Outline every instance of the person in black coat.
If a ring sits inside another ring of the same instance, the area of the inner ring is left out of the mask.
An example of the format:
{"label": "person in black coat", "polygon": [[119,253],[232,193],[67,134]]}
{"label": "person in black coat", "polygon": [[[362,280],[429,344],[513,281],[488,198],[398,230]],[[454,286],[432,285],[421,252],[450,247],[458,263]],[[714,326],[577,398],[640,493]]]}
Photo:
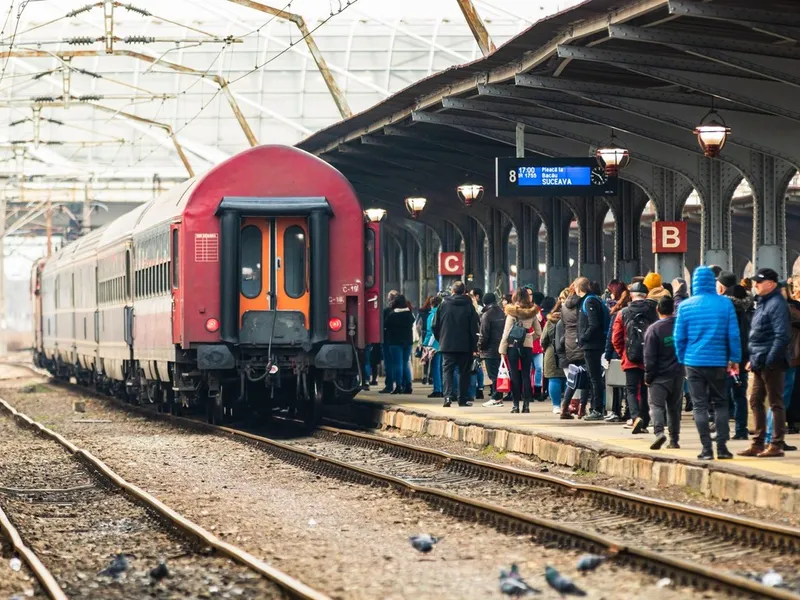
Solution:
{"label": "person in black coat", "polygon": [[454,388],[454,373],[457,366],[462,375],[459,379],[458,400],[459,406],[472,406],[469,396],[470,377],[464,376],[470,372],[471,362],[476,351],[480,326],[479,318],[472,301],[465,293],[466,289],[463,282],[457,280],[451,288],[452,295],[445,298],[434,318],[432,325],[433,333],[439,344],[443,365],[444,406],[448,408],[455,397]]}
{"label": "person in black coat", "polygon": [[[789,344],[791,337],[791,325],[788,305],[779,288],[777,271],[763,267],[754,276],[753,283],[758,299],[752,320],[749,341],[750,358],[747,367],[754,377],[750,401],[750,407],[755,417],[755,431],[750,448],[738,454],[742,456],[775,457],[784,456],[783,446],[786,422],[783,395],[786,371],[790,363]],[[767,423],[764,402],[766,398],[772,410],[774,429],[771,442],[765,450],[765,442]]]}
{"label": "person in black coat", "polygon": [[652,414],[655,439],[650,448],[654,450],[660,449],[667,440],[664,430],[665,422],[669,430],[670,438],[669,448],[679,448],[679,441],[681,410],[681,398],[683,391],[684,372],[676,357],[673,335],[675,321],[674,312],[674,299],[669,296],[662,296],[658,302],[657,309],[659,320],[647,328],[644,339],[644,361],[645,371],[644,380],[649,389],[649,403]]}
{"label": "person in black coat", "polygon": [[497,303],[495,294],[487,293],[482,298],[483,308],[480,320],[480,331],[478,345],[480,356],[484,360],[491,384],[491,398],[496,401],[502,401],[502,395],[496,392],[496,381],[500,364],[500,358],[499,349],[505,324],[505,312]]}
{"label": "person in black coat", "polygon": [[385,342],[389,348],[392,373],[392,379],[395,384],[392,394],[411,393],[410,368],[408,368],[413,342],[413,328],[416,321],[404,295],[400,294],[392,301],[391,310],[387,315],[384,322]]}

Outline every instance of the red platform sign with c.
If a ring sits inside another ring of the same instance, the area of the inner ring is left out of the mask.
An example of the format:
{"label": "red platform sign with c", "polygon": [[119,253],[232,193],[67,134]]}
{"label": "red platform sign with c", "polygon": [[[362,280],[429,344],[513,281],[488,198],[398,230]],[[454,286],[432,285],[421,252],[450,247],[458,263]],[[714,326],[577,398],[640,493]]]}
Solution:
{"label": "red platform sign with c", "polygon": [[439,271],[442,276],[448,276],[463,275],[464,271],[464,266],[463,253],[459,252],[442,252],[439,256]]}

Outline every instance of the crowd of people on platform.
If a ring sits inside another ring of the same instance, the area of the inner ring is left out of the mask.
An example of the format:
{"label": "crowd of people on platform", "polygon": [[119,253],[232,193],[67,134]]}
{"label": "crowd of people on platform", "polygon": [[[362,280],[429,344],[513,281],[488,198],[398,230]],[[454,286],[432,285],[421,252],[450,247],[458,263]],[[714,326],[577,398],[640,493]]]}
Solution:
{"label": "crowd of people on platform", "polygon": [[[730,419],[734,419],[734,439],[748,439],[748,403],[753,416],[751,446],[738,454],[745,456],[775,457],[795,448],[786,444],[787,414],[800,361],[800,288],[780,280],[774,269],[762,268],[750,279],[737,280],[734,274],[716,266],[696,268],[690,284],[681,277],[665,283],[656,272],[633,278],[630,284],[614,279],[603,290],[599,284],[580,276],[554,299],[526,285],[503,297],[455,282],[448,291],[427,299],[417,311],[401,293],[390,291],[384,313],[384,347],[372,349],[366,368],[365,386],[376,385],[378,368],[382,359],[386,378],[381,394],[412,394],[411,352],[423,363],[422,383],[433,387],[428,397],[441,399],[444,406],[471,406],[474,400],[485,400],[483,406],[502,406],[510,399],[513,413],[529,413],[531,402],[551,400],[553,413],[566,420],[621,422],[635,435],[647,434],[652,421],[653,449],[680,447],[681,409],[691,412],[703,447],[698,459],[729,459]],[[624,372],[624,385],[605,388],[611,364]],[[606,389],[612,390],[608,412]],[[501,389],[510,378],[510,393]]]}

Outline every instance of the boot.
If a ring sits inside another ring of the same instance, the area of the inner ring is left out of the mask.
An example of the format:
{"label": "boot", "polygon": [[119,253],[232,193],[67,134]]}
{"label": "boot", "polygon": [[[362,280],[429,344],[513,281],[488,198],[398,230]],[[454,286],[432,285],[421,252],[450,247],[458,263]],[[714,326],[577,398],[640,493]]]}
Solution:
{"label": "boot", "polygon": [[530,413],[529,405],[529,401],[525,400],[526,401],[523,401],[522,413]]}
{"label": "boot", "polygon": [[476,391],[476,395],[475,396],[476,400],[483,400],[484,398],[484,391],[482,388],[478,388]]}
{"label": "boot", "polygon": [[734,457],[732,453],[728,449],[725,443],[719,443],[717,446],[717,459],[721,460],[728,459],[733,459]]}
{"label": "boot", "polygon": [[700,460],[714,460],[714,455],[712,447],[704,447],[701,453],[696,457]]}
{"label": "boot", "polygon": [[585,404],[581,403],[578,409],[577,416],[578,420],[583,418],[585,414],[586,406]]}
{"label": "boot", "polygon": [[757,455],[759,458],[780,457],[784,456],[784,452],[782,448],[782,444],[771,443],[768,447]]}
{"label": "boot", "polygon": [[738,452],[737,455],[740,456],[750,457],[759,456],[765,450],[763,445],[760,445],[755,443],[751,443],[751,446],[747,449],[743,451]]}
{"label": "boot", "polygon": [[513,414],[517,414],[520,412],[519,408],[519,404],[515,401],[510,412]]}

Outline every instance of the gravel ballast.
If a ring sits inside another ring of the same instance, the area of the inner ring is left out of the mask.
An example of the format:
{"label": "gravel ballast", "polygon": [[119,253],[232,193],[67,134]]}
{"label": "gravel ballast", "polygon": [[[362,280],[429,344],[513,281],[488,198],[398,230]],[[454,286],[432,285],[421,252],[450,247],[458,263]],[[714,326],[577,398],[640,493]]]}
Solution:
{"label": "gravel ballast", "polygon": [[[124,411],[91,397],[59,387],[43,386],[28,394],[18,388],[0,390],[0,394],[16,408],[57,431],[105,461],[114,470],[197,523],[317,589],[337,598],[498,598],[498,570],[516,562],[530,583],[545,590],[542,598],[558,598],[545,584],[543,574],[546,563],[554,566],[568,576],[574,576],[578,552],[547,548],[531,542],[528,536],[505,535],[483,525],[461,521],[440,513],[421,501],[406,498],[390,490],[329,479],[288,464],[256,448],[220,436],[190,432]],[[657,579],[610,564],[578,580],[592,598],[640,598],[651,594],[666,599],[711,597],[696,591],[656,587]],[[430,555],[421,555],[409,547],[407,536],[422,532],[445,536]],[[86,401],[86,413],[72,413],[72,401],[77,398]]]}

